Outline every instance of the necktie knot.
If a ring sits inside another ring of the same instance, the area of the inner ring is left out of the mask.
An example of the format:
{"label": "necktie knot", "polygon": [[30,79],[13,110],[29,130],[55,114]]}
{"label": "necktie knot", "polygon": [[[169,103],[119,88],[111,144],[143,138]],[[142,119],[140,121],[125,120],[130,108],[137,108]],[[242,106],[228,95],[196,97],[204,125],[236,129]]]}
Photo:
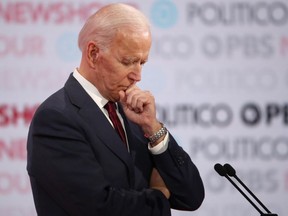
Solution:
{"label": "necktie knot", "polygon": [[116,113],[116,104],[114,102],[110,101],[109,101],[105,104],[104,108],[109,112],[107,113],[114,112]]}

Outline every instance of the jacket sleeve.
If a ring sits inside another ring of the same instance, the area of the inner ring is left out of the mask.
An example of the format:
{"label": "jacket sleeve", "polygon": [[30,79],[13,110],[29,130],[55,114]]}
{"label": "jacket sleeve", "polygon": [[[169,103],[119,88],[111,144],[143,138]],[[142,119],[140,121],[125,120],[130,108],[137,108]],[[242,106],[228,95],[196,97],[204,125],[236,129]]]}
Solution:
{"label": "jacket sleeve", "polygon": [[171,207],[175,209],[184,210],[195,210],[199,208],[203,201],[205,196],[204,187],[201,177],[197,168],[187,153],[179,146],[171,135],[169,135],[169,139],[168,148],[164,153],[158,155],[154,155],[153,157],[155,165],[169,190],[171,194],[170,201]]}
{"label": "jacket sleeve", "polygon": [[169,202],[160,191],[149,189],[145,189],[138,191],[113,187],[105,178],[103,171],[94,154],[82,128],[73,121],[71,121],[71,116],[57,110],[49,109],[40,109],[35,115],[30,127],[28,138],[28,158],[27,169],[30,176],[36,208],[39,216],[46,215],[50,215],[46,212],[53,211],[47,207],[48,203],[52,203],[68,215],[79,216],[93,216],[97,215],[106,216],[117,215],[130,216],[167,216],[171,215]]}

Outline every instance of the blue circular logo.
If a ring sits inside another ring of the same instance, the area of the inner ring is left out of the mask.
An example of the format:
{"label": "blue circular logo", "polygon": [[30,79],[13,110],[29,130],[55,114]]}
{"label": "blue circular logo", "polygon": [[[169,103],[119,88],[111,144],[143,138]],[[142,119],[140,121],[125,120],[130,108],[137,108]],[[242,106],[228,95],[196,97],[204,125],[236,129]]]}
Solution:
{"label": "blue circular logo", "polygon": [[79,50],[77,45],[78,43],[78,36],[76,33],[72,32],[66,32],[60,36],[56,42],[56,49],[58,54],[60,58],[66,61],[74,61],[80,59],[81,55],[80,50]]}
{"label": "blue circular logo", "polygon": [[178,13],[176,5],[170,0],[157,0],[152,7],[151,14],[151,18],[154,24],[159,27],[164,28],[168,28],[174,25],[177,21],[178,17]]}

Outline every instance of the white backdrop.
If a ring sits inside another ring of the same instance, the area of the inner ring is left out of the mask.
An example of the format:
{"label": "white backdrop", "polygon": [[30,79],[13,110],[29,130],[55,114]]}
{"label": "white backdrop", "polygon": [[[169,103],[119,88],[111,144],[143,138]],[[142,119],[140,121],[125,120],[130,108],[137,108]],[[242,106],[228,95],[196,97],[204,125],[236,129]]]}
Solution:
{"label": "white backdrop", "polygon": [[[158,107],[158,115],[199,168],[205,185],[206,197],[200,209],[193,213],[189,212],[173,211],[174,216],[194,215],[199,216],[250,216],[259,214],[227,181],[216,173],[213,167],[215,163],[231,163],[236,169],[238,175],[272,212],[285,216],[288,211],[288,92],[288,0],[173,0],[156,0],[136,1],[124,1],[133,5],[145,13],[150,20],[154,39],[149,61],[143,69],[143,76],[140,86],[153,92],[156,98]],[[77,35],[86,18],[101,6],[114,1],[92,1],[88,0],[62,1],[41,1],[1,0],[0,5],[0,185],[0,216],[36,216],[26,169],[26,137],[29,124],[36,107],[48,96],[62,86],[73,69],[79,65],[80,53],[77,47]]]}

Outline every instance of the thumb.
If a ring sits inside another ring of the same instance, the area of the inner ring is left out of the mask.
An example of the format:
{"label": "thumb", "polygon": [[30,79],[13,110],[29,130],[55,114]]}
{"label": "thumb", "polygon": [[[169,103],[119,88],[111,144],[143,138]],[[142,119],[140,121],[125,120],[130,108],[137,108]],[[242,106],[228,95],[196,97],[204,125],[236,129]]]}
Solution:
{"label": "thumb", "polygon": [[124,91],[122,90],[120,91],[119,92],[119,98],[120,96],[119,100],[122,105],[125,105],[126,99],[126,95]]}

